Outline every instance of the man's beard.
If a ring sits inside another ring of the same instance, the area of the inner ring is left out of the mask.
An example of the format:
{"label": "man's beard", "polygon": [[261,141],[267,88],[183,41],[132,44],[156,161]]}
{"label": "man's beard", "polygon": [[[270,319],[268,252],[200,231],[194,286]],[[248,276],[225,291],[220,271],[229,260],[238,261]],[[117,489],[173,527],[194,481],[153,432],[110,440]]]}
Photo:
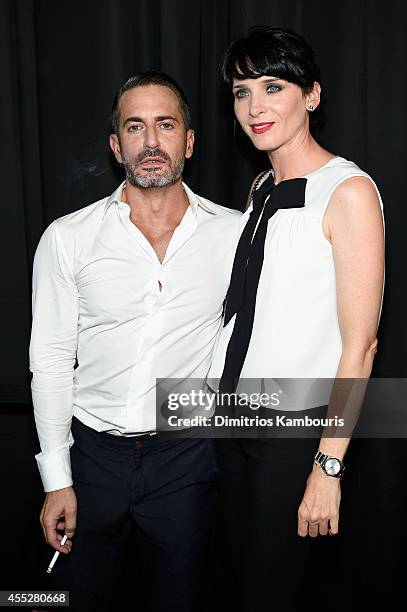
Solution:
{"label": "man's beard", "polygon": [[[125,170],[126,178],[132,185],[147,189],[150,188],[158,188],[173,184],[181,177],[185,163],[185,157],[177,159],[172,162],[169,156],[159,149],[150,149],[143,152],[133,164],[128,157],[122,154],[122,164]],[[156,171],[160,168],[152,168],[141,173],[137,170],[140,163],[150,157],[159,157],[169,162],[169,169],[165,171]]]}

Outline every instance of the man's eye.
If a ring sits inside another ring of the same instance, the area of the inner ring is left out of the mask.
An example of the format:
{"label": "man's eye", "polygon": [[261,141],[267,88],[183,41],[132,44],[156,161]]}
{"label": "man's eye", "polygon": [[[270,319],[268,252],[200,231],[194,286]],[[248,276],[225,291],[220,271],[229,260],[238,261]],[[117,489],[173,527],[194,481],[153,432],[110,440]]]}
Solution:
{"label": "man's eye", "polygon": [[161,126],[162,128],[167,129],[172,129],[174,126],[170,123],[162,123]]}
{"label": "man's eye", "polygon": [[242,98],[247,96],[248,94],[246,90],[243,90],[241,89],[236,91],[235,96],[237,98]]}
{"label": "man's eye", "polygon": [[130,125],[128,129],[129,132],[138,131],[141,129],[141,125],[139,125],[133,124],[135,125]]}

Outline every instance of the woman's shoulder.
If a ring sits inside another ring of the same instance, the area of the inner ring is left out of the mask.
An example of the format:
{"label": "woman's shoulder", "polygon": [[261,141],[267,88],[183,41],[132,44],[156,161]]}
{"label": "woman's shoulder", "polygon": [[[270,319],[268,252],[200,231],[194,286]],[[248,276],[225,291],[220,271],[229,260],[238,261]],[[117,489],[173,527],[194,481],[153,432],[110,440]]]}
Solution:
{"label": "woman's shoulder", "polygon": [[333,225],[339,219],[341,223],[359,223],[360,219],[375,218],[381,223],[383,219],[383,202],[378,187],[369,173],[363,170],[355,163],[344,158],[338,158],[336,172],[332,172],[332,180],[326,193],[321,210],[326,213],[324,220],[325,230],[328,225]]}
{"label": "woman's shoulder", "polygon": [[341,156],[335,155],[318,171],[309,175],[310,179],[316,178],[318,180],[324,180],[328,182],[346,179],[348,177],[350,178],[356,176],[364,176],[373,180],[371,176],[356,163]]}
{"label": "woman's shoulder", "polygon": [[378,187],[370,174],[361,168],[357,163],[340,156],[335,156],[323,167],[318,171],[309,176],[307,180],[307,193],[308,211],[320,214],[324,214],[328,204],[334,193],[338,193],[338,188],[342,191],[357,191],[371,189],[375,191],[382,207],[382,203]]}

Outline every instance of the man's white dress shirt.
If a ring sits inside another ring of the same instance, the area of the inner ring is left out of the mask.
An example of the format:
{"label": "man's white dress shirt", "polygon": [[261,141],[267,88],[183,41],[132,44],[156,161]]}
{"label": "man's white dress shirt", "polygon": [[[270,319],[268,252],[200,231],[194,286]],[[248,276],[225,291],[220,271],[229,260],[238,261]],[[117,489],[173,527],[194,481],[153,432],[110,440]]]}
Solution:
{"label": "man's white dress shirt", "polygon": [[119,435],[134,435],[155,430],[155,378],[205,378],[209,370],[213,348],[221,320],[222,305],[227,291],[239,228],[240,213],[215,204],[195,194],[185,185],[189,206],[180,224],[175,230],[162,263],[145,237],[131,221],[129,205],[120,201],[124,182],[111,196],[58,219],[51,223],[42,236],[35,255],[33,274],[33,321],[30,348],[30,369],[33,373],[32,392],[35,419],[41,450],[36,457],[45,491],[51,491],[72,485],[69,449],[74,442],[70,431],[72,415],[93,429]]}

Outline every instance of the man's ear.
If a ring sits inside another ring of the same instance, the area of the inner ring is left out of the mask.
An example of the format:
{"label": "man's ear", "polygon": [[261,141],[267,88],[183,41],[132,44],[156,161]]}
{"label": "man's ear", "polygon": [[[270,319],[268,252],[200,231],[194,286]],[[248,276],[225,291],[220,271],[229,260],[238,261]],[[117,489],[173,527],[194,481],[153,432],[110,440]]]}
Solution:
{"label": "man's ear", "polygon": [[116,159],[119,164],[122,164],[122,158],[121,154],[120,143],[117,134],[113,133],[109,135],[109,143],[113,153]]}
{"label": "man's ear", "polygon": [[186,137],[186,147],[185,158],[191,158],[193,153],[194,141],[194,130],[190,128],[190,129],[187,130]]}

